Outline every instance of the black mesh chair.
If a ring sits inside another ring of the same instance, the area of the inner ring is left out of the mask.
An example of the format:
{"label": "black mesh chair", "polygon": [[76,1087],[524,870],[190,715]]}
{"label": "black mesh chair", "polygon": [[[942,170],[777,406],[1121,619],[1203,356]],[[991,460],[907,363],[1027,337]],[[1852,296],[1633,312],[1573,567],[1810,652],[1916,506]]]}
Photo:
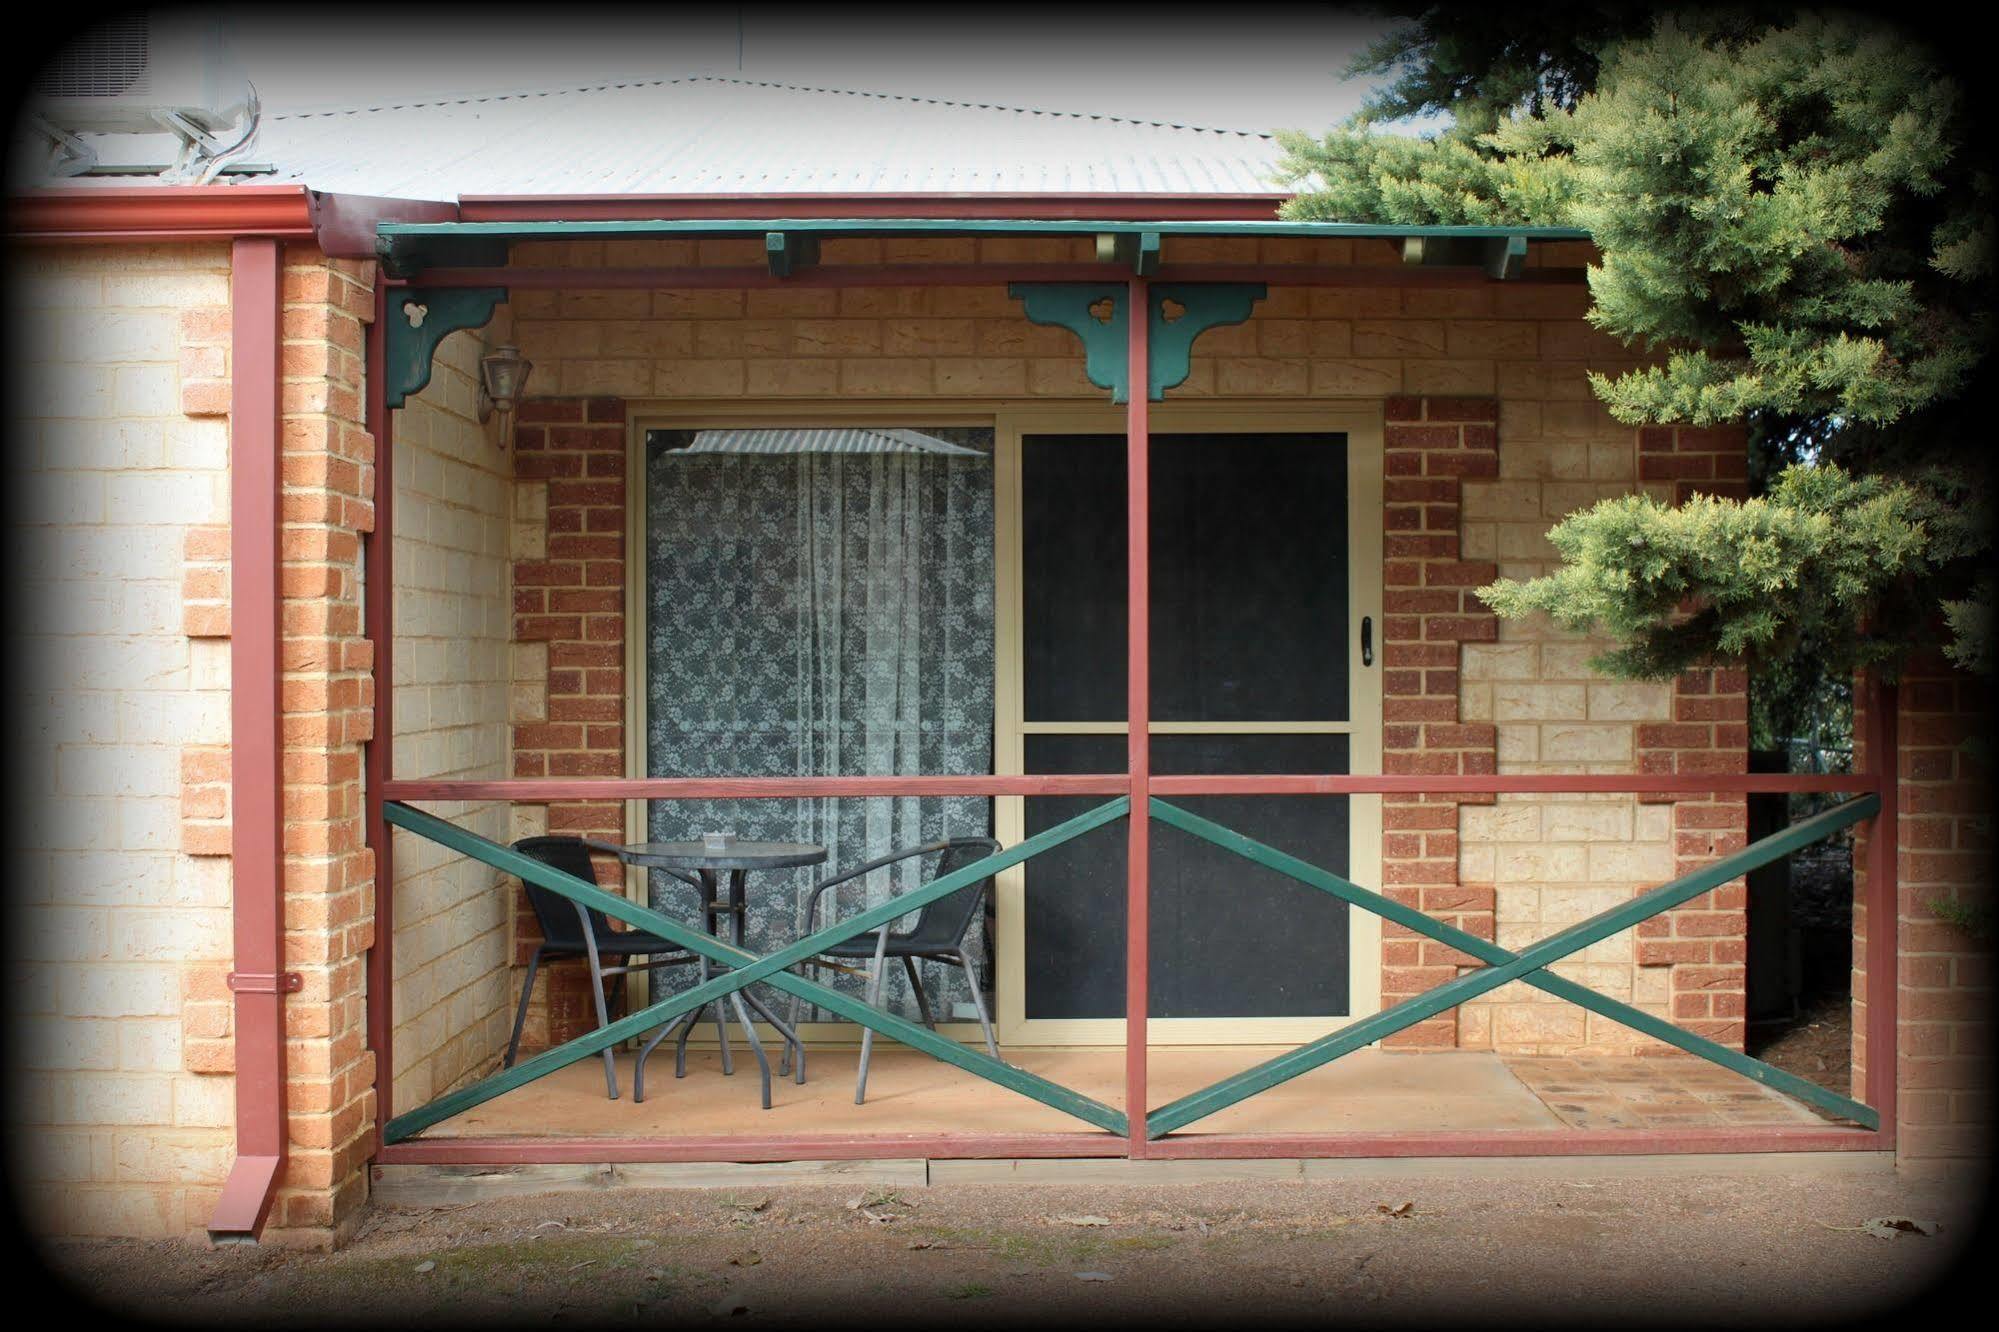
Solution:
{"label": "black mesh chair", "polygon": [[[862,969],[845,963],[867,961],[867,1003],[878,1006],[887,957],[899,957],[926,1027],[935,1028],[934,1016],[916,965],[921,959],[954,963],[964,972],[990,1055],[998,1059],[999,1051],[976,972],[963,948],[964,937],[980,914],[992,876],[987,876],[920,909],[911,928],[895,933],[893,921],[873,932],[830,947],[808,966],[824,965],[854,973]],[[931,881],[1000,852],[1000,843],[984,836],[941,840],[896,851],[816,884],[805,897],[802,928],[807,935],[813,931],[819,900],[827,891],[913,857],[939,856]],[[874,1031],[864,1027],[855,1095],[856,1105],[864,1102]],[[796,1031],[802,1003],[793,995],[789,1015],[791,1028]]]}
{"label": "black mesh chair", "polygon": [[[604,985],[607,978],[615,981],[617,1006],[622,1008],[627,974],[694,962],[695,956],[660,936],[644,931],[615,929],[606,915],[551,890],[524,881],[524,887],[544,937],[531,956],[503,1066],[511,1067],[515,1060],[535,980],[542,961],[581,956],[588,964],[599,1029],[611,1022]],[[593,884],[597,882],[591,858],[593,852],[616,855],[620,848],[571,836],[536,836],[514,842],[513,849],[555,869]],[[606,1047],[603,1056],[608,1097],[618,1099],[613,1051]]]}

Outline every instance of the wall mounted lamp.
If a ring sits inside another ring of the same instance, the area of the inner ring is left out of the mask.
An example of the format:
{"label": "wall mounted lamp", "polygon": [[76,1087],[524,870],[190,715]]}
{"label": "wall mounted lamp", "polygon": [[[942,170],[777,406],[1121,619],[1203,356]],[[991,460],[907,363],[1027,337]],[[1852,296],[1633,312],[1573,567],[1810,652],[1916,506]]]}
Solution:
{"label": "wall mounted lamp", "polygon": [[496,410],[500,416],[500,442],[502,448],[512,448],[514,416],[533,367],[514,345],[501,345],[480,358],[481,389],[480,420],[485,422]]}

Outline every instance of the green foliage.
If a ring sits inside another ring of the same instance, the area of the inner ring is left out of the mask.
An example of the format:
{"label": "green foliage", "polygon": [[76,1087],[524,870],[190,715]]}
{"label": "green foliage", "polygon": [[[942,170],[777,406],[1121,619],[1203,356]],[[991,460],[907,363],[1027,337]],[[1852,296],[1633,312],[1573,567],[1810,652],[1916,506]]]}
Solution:
{"label": "green foliage", "polygon": [[[1393,6],[1409,21],[1360,57],[1353,71],[1394,76],[1351,123],[1319,137],[1283,132],[1280,179],[1299,188],[1288,216],[1416,223],[1567,224],[1588,229],[1602,258],[1589,272],[1592,323],[1649,357],[1638,369],[1591,376],[1592,388],[1617,419],[1632,423],[1747,421],[1758,449],[1750,474],[1768,493],[1747,505],[1702,498],[1677,510],[1634,496],[1573,516],[1551,535],[1566,564],[1550,577],[1488,589],[1503,616],[1545,611],[1570,627],[1594,626],[1624,643],[1604,664],[1625,674],[1663,675],[1710,654],[1750,661],[1785,695],[1776,711],[1796,714],[1822,692],[1814,672],[1893,663],[1947,620],[1959,664],[1990,671],[1990,610],[1999,589],[1969,576],[1987,550],[1984,530],[1952,505],[1978,492],[1986,395],[1975,391],[1993,311],[1995,180],[1979,167],[1966,98],[1932,53],[1886,25],[1772,8],[1691,14],[1659,23],[1605,7],[1480,17],[1447,5]],[[1457,115],[1452,129],[1426,140],[1377,132],[1375,122],[1442,109]]]}
{"label": "green foliage", "polygon": [[1478,593],[1498,613],[1510,619],[1543,612],[1567,630],[1604,632],[1621,643],[1592,663],[1608,673],[1635,678],[1667,678],[1711,658],[1738,660],[1756,667],[1783,662],[1803,648],[1836,675],[1871,666],[1889,671],[1927,629],[1927,608],[1937,604],[1937,587],[1962,578],[1986,535],[1984,507],[1948,476],[1929,474],[1915,484],[1875,477],[1854,477],[1835,465],[1786,468],[1766,496],[1742,501],[1700,495],[1674,508],[1646,495],[1621,496],[1571,515],[1548,534],[1563,563],[1554,573],[1523,582],[1500,580]]}

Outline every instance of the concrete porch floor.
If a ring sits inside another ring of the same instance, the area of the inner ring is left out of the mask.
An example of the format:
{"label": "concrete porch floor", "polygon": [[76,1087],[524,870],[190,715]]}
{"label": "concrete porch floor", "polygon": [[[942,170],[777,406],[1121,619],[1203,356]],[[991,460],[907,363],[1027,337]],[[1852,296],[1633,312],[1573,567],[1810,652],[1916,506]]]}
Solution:
{"label": "concrete porch floor", "polygon": [[[1724,1069],[1690,1057],[1526,1058],[1479,1052],[1395,1053],[1367,1050],[1347,1056],[1203,1120],[1185,1133],[1277,1133],[1709,1127],[1822,1123],[1807,1107]],[[649,1062],[646,1103],[631,1101],[631,1055],[619,1057],[620,1099],[606,1099],[600,1059],[584,1060],[429,1128],[423,1137],[559,1136],[580,1138],[945,1133],[1029,1133],[1090,1131],[1069,1116],[919,1053],[890,1045],[875,1052],[865,1106],[852,1103],[857,1051],[837,1048],[810,1051],[806,1086],[774,1078],[772,1109],[759,1109],[755,1063],[738,1047],[735,1075],[724,1077],[715,1050],[690,1049],[687,1078],[675,1080],[670,1048]],[[1123,1050],[1113,1048],[1043,1048],[1005,1050],[1007,1060],[1114,1107],[1123,1103]],[[1150,1057],[1152,1102],[1160,1105],[1272,1056],[1265,1047],[1156,1048]]]}

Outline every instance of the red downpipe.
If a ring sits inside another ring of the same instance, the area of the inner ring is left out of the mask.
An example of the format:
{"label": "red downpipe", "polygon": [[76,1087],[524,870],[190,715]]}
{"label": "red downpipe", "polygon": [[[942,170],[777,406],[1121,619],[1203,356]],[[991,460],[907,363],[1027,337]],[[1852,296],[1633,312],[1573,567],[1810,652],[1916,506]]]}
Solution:
{"label": "red downpipe", "polygon": [[231,777],[234,968],[228,980],[234,995],[236,1157],[207,1228],[216,1240],[254,1241],[268,1216],[287,1156],[284,992],[297,989],[297,976],[284,970],[280,662],[280,369],[282,241],[266,236],[236,238],[231,249],[231,723]]}
{"label": "red downpipe", "polygon": [[1132,278],[1127,289],[1128,351],[1127,382],[1128,538],[1127,714],[1129,787],[1126,972],[1126,1073],[1125,1106],[1128,1123],[1127,1154],[1136,1159],[1147,1155],[1146,1121],[1148,1095],[1150,702],[1149,637],[1149,284],[1145,278]]}
{"label": "red downpipe", "polygon": [[385,352],[387,325],[387,292],[378,275],[372,323],[366,335],[366,424],[375,439],[375,520],[373,530],[365,535],[364,633],[372,645],[375,688],[372,738],[365,747],[365,833],[374,857],[374,935],[366,960],[367,1042],[375,1057],[376,1112],[375,1146],[381,1149],[381,1128],[393,1116],[393,968],[394,912],[393,837],[382,810],[393,767],[394,692],[392,607],[394,531],[393,417],[386,404]]}

